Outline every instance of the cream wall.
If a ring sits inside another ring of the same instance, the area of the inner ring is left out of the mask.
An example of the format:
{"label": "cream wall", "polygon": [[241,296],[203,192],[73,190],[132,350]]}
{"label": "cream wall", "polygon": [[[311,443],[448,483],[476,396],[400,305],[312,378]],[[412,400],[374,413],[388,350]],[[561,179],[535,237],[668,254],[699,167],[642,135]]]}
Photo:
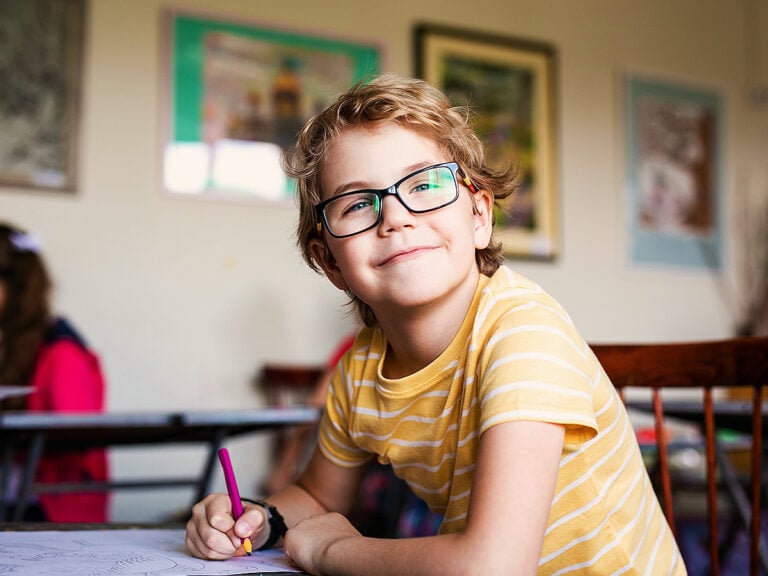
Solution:
{"label": "cream wall", "polygon": [[[551,42],[559,57],[558,100],[563,250],[555,263],[512,262],[508,264],[538,281],[564,304],[589,341],[675,340],[724,337],[732,333],[737,307],[738,222],[734,222],[734,199],[741,194],[768,194],[768,109],[748,105],[744,97],[745,86],[755,75],[745,56],[745,3],[726,0],[631,1],[627,0],[517,0],[346,2],[338,0],[281,2],[192,0],[172,3],[161,0],[92,0],[89,17],[80,156],[81,188],[74,196],[6,189],[0,191],[0,215],[41,234],[57,285],[56,308],[72,317],[101,353],[109,381],[110,410],[229,408],[261,405],[263,399],[251,382],[264,361],[321,362],[351,323],[341,308],[343,296],[304,266],[291,240],[296,210],[290,207],[240,205],[183,200],[164,195],[159,188],[161,101],[160,23],[166,7],[195,9],[301,31],[324,33],[378,43],[384,50],[384,71],[411,74],[411,29],[420,20]],[[713,87],[722,93],[724,105],[725,268],[720,274],[659,268],[630,268],[626,256],[619,76],[624,71],[640,71]],[[111,461],[117,475],[163,472],[173,476],[201,465],[200,449],[116,450]],[[188,505],[189,490],[117,495],[113,508],[114,520],[155,520]],[[252,494],[265,469],[265,439],[232,442],[243,492]],[[765,63],[756,70],[766,82]]]}

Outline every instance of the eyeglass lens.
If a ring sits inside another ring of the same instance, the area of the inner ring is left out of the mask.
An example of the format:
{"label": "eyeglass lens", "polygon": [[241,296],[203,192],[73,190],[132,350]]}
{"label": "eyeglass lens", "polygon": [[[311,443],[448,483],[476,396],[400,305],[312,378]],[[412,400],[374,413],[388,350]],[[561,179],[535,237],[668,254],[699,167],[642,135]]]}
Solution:
{"label": "eyeglass lens", "polygon": [[[459,193],[453,170],[448,166],[437,166],[409,175],[397,185],[395,191],[398,198],[405,207],[412,212],[417,213],[432,211],[447,205],[454,201]],[[337,236],[346,236],[361,232],[375,225],[379,218],[382,207],[382,197],[387,191],[365,190],[343,195],[326,205],[324,209],[325,219],[331,233]]]}

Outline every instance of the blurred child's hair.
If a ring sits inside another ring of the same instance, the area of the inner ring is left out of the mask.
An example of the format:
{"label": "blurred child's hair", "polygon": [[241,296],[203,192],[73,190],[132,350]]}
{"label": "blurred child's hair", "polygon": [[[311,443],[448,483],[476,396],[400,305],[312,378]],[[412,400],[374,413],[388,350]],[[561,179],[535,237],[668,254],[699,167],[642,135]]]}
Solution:
{"label": "blurred child's hair", "polygon": [[[425,81],[384,74],[368,84],[358,83],[322,112],[308,121],[299,134],[295,148],[284,158],[284,167],[287,174],[296,179],[300,213],[296,232],[298,245],[306,262],[317,272],[321,268],[309,252],[309,240],[317,237],[315,207],[322,199],[321,176],[329,149],[336,137],[348,129],[363,127],[374,127],[380,123],[391,122],[431,139],[436,143],[447,161],[456,161],[477,188],[488,190],[496,200],[507,198],[516,188],[516,172],[511,167],[500,172],[487,167],[483,145],[470,124],[469,111],[464,108],[454,107],[443,93]],[[503,258],[500,244],[493,238],[487,247],[476,251],[476,260],[481,273],[490,276],[498,269]],[[369,306],[350,294],[359,315],[368,327],[378,322]]]}
{"label": "blurred child's hair", "polygon": [[0,282],[5,292],[5,301],[0,310],[0,385],[27,385],[35,364],[36,356],[43,341],[50,319],[49,295],[51,287],[51,281],[35,239],[24,231],[10,224],[0,223]]}

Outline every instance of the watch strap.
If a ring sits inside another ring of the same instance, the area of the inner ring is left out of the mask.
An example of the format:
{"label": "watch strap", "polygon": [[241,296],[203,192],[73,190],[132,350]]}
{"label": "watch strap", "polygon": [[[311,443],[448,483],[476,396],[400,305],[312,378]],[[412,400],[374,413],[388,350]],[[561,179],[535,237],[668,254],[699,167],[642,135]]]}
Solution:
{"label": "watch strap", "polygon": [[266,511],[270,530],[268,538],[257,550],[264,550],[272,547],[280,538],[284,537],[287,531],[287,527],[283,517],[279,512],[276,507],[261,499],[252,499],[242,498],[243,501],[261,506]]}

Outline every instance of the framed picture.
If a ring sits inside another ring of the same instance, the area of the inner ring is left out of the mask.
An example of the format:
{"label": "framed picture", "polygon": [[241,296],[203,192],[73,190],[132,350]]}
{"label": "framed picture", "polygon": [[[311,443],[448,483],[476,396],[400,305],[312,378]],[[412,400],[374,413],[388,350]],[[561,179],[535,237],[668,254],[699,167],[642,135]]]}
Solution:
{"label": "framed picture", "polygon": [[85,18],[85,0],[3,0],[0,4],[0,74],[2,81],[0,103],[0,186],[37,188],[59,191],[76,191],[77,185],[78,138]]}
{"label": "framed picture", "polygon": [[476,130],[484,142],[489,163],[495,169],[518,168],[519,189],[495,208],[497,237],[501,240],[505,254],[512,257],[551,259],[556,256],[558,248],[558,209],[554,99],[555,89],[555,51],[550,45],[431,25],[419,25],[415,30],[415,73],[442,90],[456,106],[466,106],[471,110]]}
{"label": "framed picture", "polygon": [[280,202],[293,199],[293,190],[279,164],[283,151],[294,142],[299,129],[310,116],[321,110],[336,96],[357,82],[379,72],[379,50],[373,45],[312,35],[177,12],[168,12],[166,16],[167,108],[167,123],[164,141],[163,181],[165,190],[184,195]]}
{"label": "framed picture", "polygon": [[655,264],[696,268],[719,269],[721,264],[720,152],[721,114],[720,98],[714,90],[627,74],[625,80],[627,179],[631,260],[633,264]]}

